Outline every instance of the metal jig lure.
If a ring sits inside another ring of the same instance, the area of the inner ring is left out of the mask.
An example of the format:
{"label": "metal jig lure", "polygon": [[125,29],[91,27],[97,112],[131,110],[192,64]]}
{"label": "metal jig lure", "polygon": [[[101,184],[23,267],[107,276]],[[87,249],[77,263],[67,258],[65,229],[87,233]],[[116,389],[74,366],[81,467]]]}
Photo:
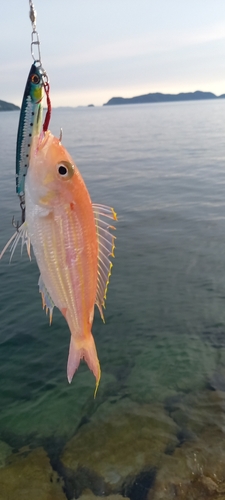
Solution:
{"label": "metal jig lure", "polygon": [[29,165],[32,143],[34,136],[39,135],[41,131],[42,121],[44,91],[46,95],[47,105],[47,110],[43,127],[43,132],[47,131],[51,115],[51,103],[49,95],[50,88],[48,76],[42,64],[39,35],[36,28],[36,12],[32,0],[29,0],[30,11],[29,14],[32,26],[31,41],[31,54],[34,62],[31,67],[26,84],[22,102],[17,135],[16,158],[16,191],[20,200],[20,206],[22,211],[21,218],[21,224],[13,218],[12,223],[17,230],[25,220],[25,178]]}

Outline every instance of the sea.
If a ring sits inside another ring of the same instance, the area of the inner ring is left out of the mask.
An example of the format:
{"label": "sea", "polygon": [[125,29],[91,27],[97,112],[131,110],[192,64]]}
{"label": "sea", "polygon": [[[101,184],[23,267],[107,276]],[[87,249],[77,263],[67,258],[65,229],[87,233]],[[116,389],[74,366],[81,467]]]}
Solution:
{"label": "sea", "polygon": [[[212,407],[211,393],[225,395],[225,99],[218,100],[62,109],[53,109],[50,128],[57,137],[63,128],[62,142],[75,161],[87,185],[92,201],[114,207],[117,214],[115,255],[107,297],[104,325],[96,309],[93,330],[102,372],[102,377],[97,395],[94,401],[95,378],[83,362],[71,384],[67,383],[66,368],[70,336],[68,326],[58,310],[54,310],[52,326],[43,310],[38,287],[39,272],[33,254],[30,262],[25,250],[17,249],[11,262],[8,250],[0,262],[0,439],[11,447],[14,454],[27,445],[31,450],[41,446],[47,451],[53,464],[65,445],[94,414],[102,406],[113,400],[115,408],[124,399],[139,405],[154,405],[158,412],[166,412],[171,416],[182,402],[183,415],[189,407],[197,406],[201,396]],[[13,234],[12,218],[20,220],[19,201],[15,191],[15,164],[16,140],[19,112],[0,112],[0,249]],[[204,426],[207,403],[202,410],[199,406],[196,419]],[[183,425],[179,445],[188,437]],[[140,492],[134,499],[148,498]]]}

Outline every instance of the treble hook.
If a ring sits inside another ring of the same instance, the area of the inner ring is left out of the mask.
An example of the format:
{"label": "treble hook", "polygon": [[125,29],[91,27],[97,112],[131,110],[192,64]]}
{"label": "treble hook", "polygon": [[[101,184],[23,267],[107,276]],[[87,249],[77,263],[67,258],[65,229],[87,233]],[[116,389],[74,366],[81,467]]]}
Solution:
{"label": "treble hook", "polygon": [[17,233],[21,225],[18,220],[15,224],[15,218],[13,215],[12,222],[12,226],[16,229]]}
{"label": "treble hook", "polygon": [[25,221],[25,202],[24,195],[20,197],[21,201],[20,202],[20,207],[22,212],[21,215],[21,223],[18,222],[20,221],[15,222],[15,218],[14,215],[12,219],[12,223],[13,227],[17,230],[18,233],[19,229]]}

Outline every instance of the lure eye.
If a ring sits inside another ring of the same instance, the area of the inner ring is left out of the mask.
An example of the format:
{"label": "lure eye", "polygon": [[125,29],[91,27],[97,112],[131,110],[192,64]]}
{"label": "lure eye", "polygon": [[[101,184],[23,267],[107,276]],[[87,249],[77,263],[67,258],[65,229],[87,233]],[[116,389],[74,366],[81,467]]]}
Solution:
{"label": "lure eye", "polygon": [[61,161],[57,166],[58,173],[61,178],[66,180],[71,179],[74,174],[74,165],[69,162],[65,161]]}
{"label": "lure eye", "polygon": [[36,74],[32,74],[31,77],[31,82],[35,84],[41,83],[40,82],[40,77]]}

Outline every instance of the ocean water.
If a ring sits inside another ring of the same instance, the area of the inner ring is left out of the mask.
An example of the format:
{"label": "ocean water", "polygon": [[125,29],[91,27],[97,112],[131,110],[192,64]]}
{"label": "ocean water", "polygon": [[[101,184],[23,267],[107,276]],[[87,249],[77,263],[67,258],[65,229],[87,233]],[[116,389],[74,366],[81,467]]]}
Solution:
{"label": "ocean water", "polygon": [[[63,127],[63,143],[74,159],[86,183],[93,201],[113,206],[118,215],[115,258],[107,299],[104,326],[96,310],[93,330],[102,371],[102,378],[96,400],[92,400],[96,381],[85,364],[81,365],[70,387],[65,376],[70,334],[67,325],[58,311],[54,311],[51,328],[43,311],[37,285],[39,273],[34,258],[30,262],[25,252],[16,251],[10,266],[8,252],[0,263],[0,438],[16,450],[25,445],[35,448],[40,445],[57,454],[82,424],[85,418],[90,418],[100,406],[113,399],[116,406],[124,397],[139,404],[157,405],[171,414],[176,404],[182,401],[184,409],[196,404],[200,396],[208,397],[212,391],[225,392],[225,100],[106,107],[98,108],[54,109],[50,128],[56,136]],[[15,191],[15,152],[18,112],[0,113],[0,249],[13,233],[11,222],[13,216],[20,218],[19,204]],[[205,407],[204,412],[198,411],[198,421],[204,425]]]}

